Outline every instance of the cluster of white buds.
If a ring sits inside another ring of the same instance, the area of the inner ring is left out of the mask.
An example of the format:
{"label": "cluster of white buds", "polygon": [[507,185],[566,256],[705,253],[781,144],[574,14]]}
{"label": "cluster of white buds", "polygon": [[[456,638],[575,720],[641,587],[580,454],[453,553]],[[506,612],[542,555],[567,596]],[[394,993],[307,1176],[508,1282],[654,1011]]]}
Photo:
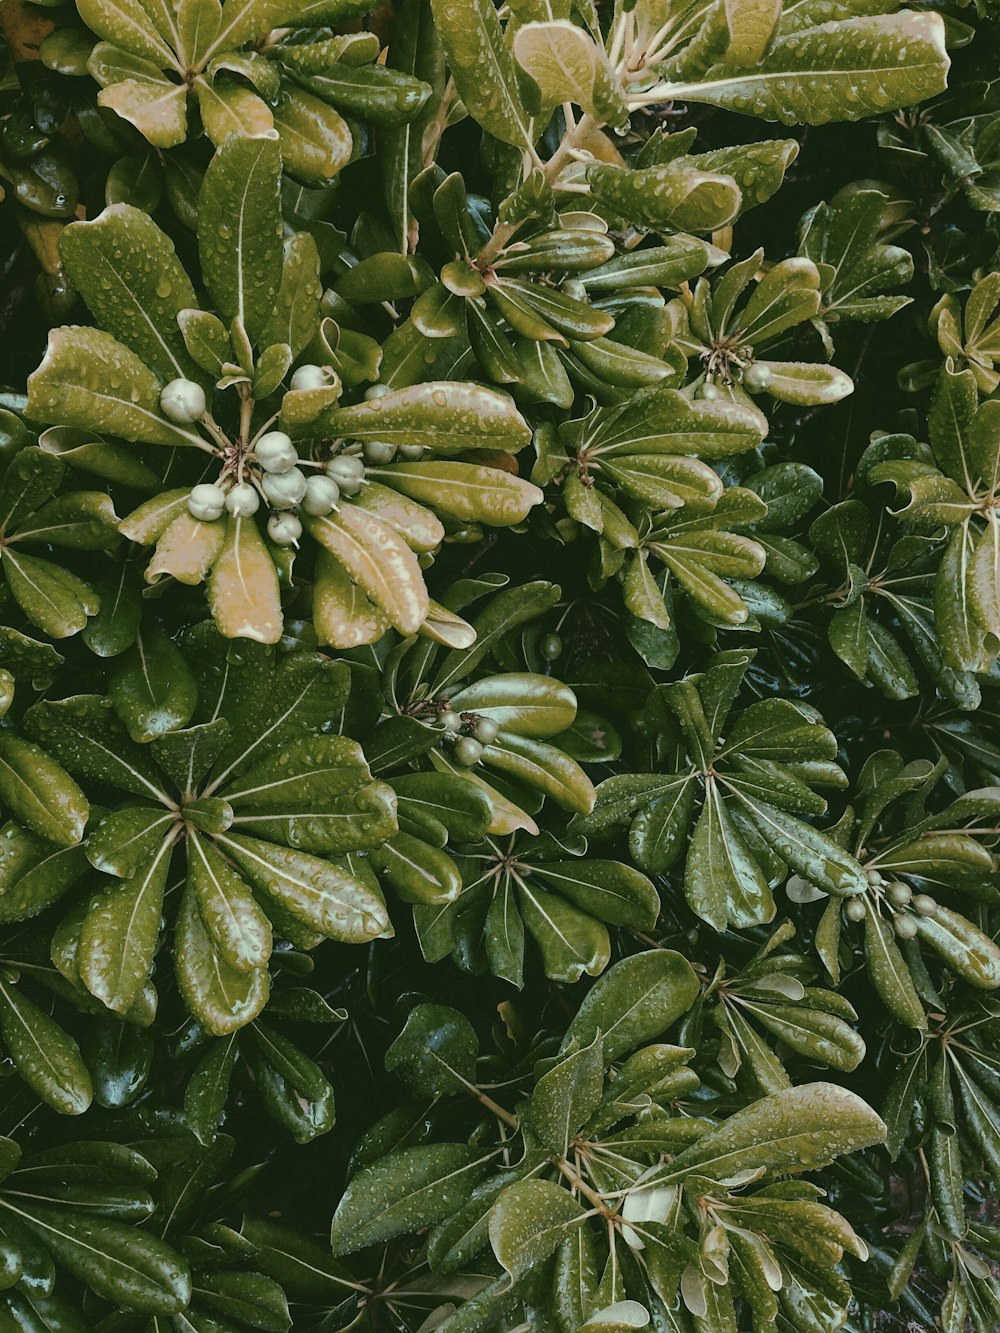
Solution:
{"label": "cluster of white buds", "polygon": [[[248,465],[248,479],[195,485],[188,498],[188,510],[195,519],[211,522],[226,512],[236,517],[251,517],[258,511],[263,499],[272,511],[266,525],[270,539],[280,545],[295,545],[303,533],[298,508],[314,518],[327,515],[336,508],[342,496],[355,496],[364,484],[366,462],[388,461],[397,454],[395,446],[374,442],[365,446],[365,453],[340,453],[325,463],[321,470],[307,476],[293,440],[284,430],[269,430],[256,439],[242,461]],[[205,416],[207,405],[204,391],[196,382],[178,378],[163,388],[160,401],[163,412],[177,422],[193,423]],[[325,367],[309,364],[299,367],[290,378],[291,389],[298,391],[326,388],[332,376]],[[309,459],[307,466],[320,467]]]}

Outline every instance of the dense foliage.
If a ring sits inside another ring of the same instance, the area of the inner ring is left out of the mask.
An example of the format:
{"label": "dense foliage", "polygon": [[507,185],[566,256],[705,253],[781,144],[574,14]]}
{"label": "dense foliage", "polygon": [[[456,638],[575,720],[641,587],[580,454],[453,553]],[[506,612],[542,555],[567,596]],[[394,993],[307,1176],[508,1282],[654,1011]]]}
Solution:
{"label": "dense foliage", "polygon": [[995,1333],[1000,1326],[1000,202],[1000,12],[984,0],[387,0],[0,0],[0,1265],[0,1333],[624,1333]]}

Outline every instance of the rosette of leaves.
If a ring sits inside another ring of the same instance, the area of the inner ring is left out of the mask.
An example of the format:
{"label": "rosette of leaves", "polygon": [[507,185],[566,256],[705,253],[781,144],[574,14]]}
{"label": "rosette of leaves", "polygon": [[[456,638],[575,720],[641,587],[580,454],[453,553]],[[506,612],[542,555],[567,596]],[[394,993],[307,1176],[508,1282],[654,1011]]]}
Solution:
{"label": "rosette of leaves", "polygon": [[846,998],[827,987],[814,984],[818,972],[812,962],[800,954],[782,952],[782,947],[795,933],[793,924],[786,921],[776,929],[767,942],[744,964],[730,967],[722,959],[698,1000],[683,1021],[678,1039],[696,1049],[701,1049],[709,1022],[719,1033],[718,1065],[727,1078],[746,1081],[758,1093],[772,1093],[792,1086],[786,1063],[791,1055],[850,1074],[865,1059],[866,1044],[856,1030],[857,1012]]}
{"label": "rosette of leaves", "polygon": [[[980,394],[988,397],[1000,384],[1000,293],[1000,275],[991,271],[974,284],[964,302],[957,293],[947,292],[933,308],[928,322],[929,332],[936,340],[947,369],[971,371]],[[914,390],[934,385],[941,361],[925,360],[903,367],[898,374],[901,387]]]}
{"label": "rosette of leaves", "polygon": [[765,393],[777,401],[802,406],[817,406],[836,403],[853,391],[852,379],[836,367],[821,363],[791,359],[782,354],[788,332],[819,316],[823,303],[822,288],[825,276],[811,259],[798,255],[765,267],[763,249],[732,265],[715,281],[700,277],[688,297],[676,298],[673,304],[682,325],[676,341],[689,358],[696,358],[695,392],[702,397],[726,399],[754,408],[753,396]]}
{"label": "rosette of leaves", "polygon": [[232,133],[248,136],[270,133],[279,139],[287,171],[311,184],[327,184],[352,157],[353,136],[346,117],[395,126],[415,117],[432,91],[427,85],[405,73],[374,65],[381,44],[371,32],[337,36],[331,27],[353,19],[363,12],[354,0],[329,0],[304,6],[293,3],[263,8],[248,3],[231,4],[226,13],[205,0],[180,19],[163,6],[138,2],[123,10],[102,0],[87,0],[78,7],[80,18],[100,40],[95,44],[80,27],[59,28],[42,44],[41,60],[66,73],[89,74],[100,86],[97,102],[132,124],[155,149],[171,149],[202,130],[217,148]]}
{"label": "rosette of leaves", "polygon": [[[292,366],[316,340],[329,349],[321,308],[318,253],[311,237],[298,232],[281,244],[279,145],[271,139],[230,137],[212,160],[200,192],[198,219],[202,278],[219,314],[197,308],[197,295],[166,235],[142,211],[123,204],[67,229],[61,247],[69,273],[104,329],[53,329],[44,363],[29,379],[29,414],[56,427],[43,435],[47,449],[69,452],[104,437],[116,460],[129,452],[121,440],[169,447],[158,493],[124,519],[120,530],[132,540],[156,547],[145,574],[151,584],[167,577],[195,586],[205,579],[215,621],[224,635],[276,643],[282,632],[281,583],[290,584],[294,551],[305,528],[315,560],[314,617],[320,640],[343,648],[374,640],[391,626],[408,635],[422,628],[430,605],[420,565],[445,537],[444,523],[514,525],[542,498],[536,488],[517,477],[513,454],[528,442],[530,431],[508,397],[459,381],[400,390],[340,408],[341,379],[328,365],[306,360],[284,385]],[[462,457],[468,450],[486,450],[473,462]]]}
{"label": "rosette of leaves", "polygon": [[[37,703],[26,713],[26,724],[74,774],[117,795],[120,803],[96,823],[85,848],[91,865],[106,876],[90,896],[75,903],[53,937],[53,962],[66,979],[121,1015],[129,1013],[154,967],[165,901],[173,926],[173,962],[183,1000],[208,1033],[225,1036],[257,1017],[267,1001],[273,935],[309,949],[327,937],[353,943],[368,940],[384,932],[389,920],[376,882],[362,861],[344,861],[345,854],[376,845],[396,830],[395,797],[384,783],[373,782],[359,745],[333,730],[348,693],[347,668],[303,649],[278,658],[264,646],[230,647],[208,626],[188,638],[190,669],[180,687],[191,686],[183,716],[145,744],[135,741],[136,721],[162,709],[159,697],[142,697],[145,683],[126,678],[108,699],[91,694]],[[168,639],[160,647],[177,666],[185,660]]]}
{"label": "rosette of leaves", "polygon": [[[934,628],[934,588],[941,560],[941,544],[936,534],[904,532],[883,508],[875,508],[865,500],[855,497],[836,503],[815,519],[808,532],[812,547],[823,563],[824,575],[837,585],[821,595],[823,603],[833,609],[825,626],[831,648],[852,673],[891,700],[914,697],[920,688],[919,667],[928,672],[942,696],[964,711],[978,707],[982,696],[975,672],[946,666]],[[859,491],[869,473],[868,464],[875,466],[896,443],[884,436],[866,453],[856,473]],[[905,449],[915,451],[911,437],[906,437]]]}
{"label": "rosette of leaves", "polygon": [[[161,1321],[173,1333],[186,1333],[192,1327],[262,1330],[266,1333],[285,1333],[292,1323],[283,1284],[262,1270],[256,1261],[256,1248],[232,1223],[232,1211],[238,1208],[259,1167],[237,1173],[231,1164],[236,1142],[227,1135],[218,1135],[209,1145],[198,1142],[180,1112],[148,1102],[118,1115],[101,1127],[104,1137],[122,1143],[152,1161],[157,1171],[156,1191],[157,1211],[151,1224],[166,1243],[183,1254],[191,1270],[190,1302]],[[141,1333],[146,1328],[120,1308],[107,1316],[106,1325],[118,1333]]]}
{"label": "rosette of leaves", "polygon": [[183,1256],[150,1229],[135,1224],[149,1220],[156,1206],[150,1188],[157,1171],[143,1155],[122,1144],[110,1142],[78,1142],[23,1155],[21,1146],[13,1138],[1,1138],[2,1178],[0,1182],[0,1251],[3,1255],[3,1279],[0,1283],[0,1313],[11,1328],[21,1330],[42,1327],[81,1328],[79,1284],[118,1309],[156,1318],[174,1315],[186,1307],[192,1295],[191,1273]]}
{"label": "rosette of leaves", "polygon": [[[564,169],[589,177],[587,161],[614,164],[617,152],[602,132],[605,126],[626,127],[631,112],[671,101],[699,102],[790,123],[850,119],[936,94],[944,87],[948,63],[943,44],[943,27],[935,18],[906,12],[848,20],[835,30],[771,10],[764,17],[748,2],[721,9],[706,4],[693,13],[645,7],[611,15],[605,28],[576,26],[567,11],[537,23],[512,14],[506,28],[490,6],[470,0],[432,0],[433,15],[457,91],[469,113],[487,133],[529,155],[524,175],[540,168],[542,183],[557,184]],[[735,215],[732,194],[741,170],[740,150],[724,152],[725,166],[713,164],[721,179],[697,179],[697,169],[682,162],[678,175],[694,180],[634,193],[652,200],[702,195],[718,209],[723,201],[729,206],[723,222]],[[569,103],[576,109],[554,154],[543,164],[531,151],[558,109]],[[894,58],[891,78],[871,71],[873,47]]]}
{"label": "rosette of leaves", "polygon": [[990,1333],[1000,1316],[1000,1286],[995,1275],[995,1267],[1000,1255],[1000,1229],[980,1219],[968,1221],[965,1231],[959,1236],[953,1235],[941,1221],[935,1206],[930,1206],[917,1220],[911,1231],[898,1246],[889,1275],[889,1296],[906,1302],[915,1314],[934,1321],[934,1316],[923,1301],[919,1305],[912,1299],[910,1283],[918,1266],[928,1271],[936,1285],[945,1290],[938,1316],[941,1328],[963,1333],[970,1328],[976,1333]]}
{"label": "rosette of leaves", "polygon": [[953,1239],[967,1235],[970,1218],[964,1195],[964,1180],[985,1170],[994,1178],[1000,1173],[1000,1140],[997,1129],[998,1064],[995,1048],[997,1014],[991,1001],[967,1004],[951,993],[950,1013],[932,1016],[927,1030],[920,1033],[916,1047],[903,1055],[887,1088],[882,1111],[888,1128],[887,1148],[894,1162],[904,1153],[917,1153],[928,1165],[931,1200],[940,1229]]}
{"label": "rosette of leaves", "polygon": [[[672,345],[674,325],[662,297],[649,286],[676,288],[722,258],[724,252],[690,234],[690,229],[710,230],[722,216],[704,201],[700,207],[689,197],[693,181],[708,191],[716,180],[727,182],[738,200],[741,192],[733,178],[711,175],[707,154],[683,159],[693,164],[675,203],[678,222],[686,228],[641,251],[619,253],[607,219],[576,207],[558,212],[558,198],[547,182],[531,179],[501,206],[493,232],[471,206],[462,175],[432,165],[414,179],[409,199],[421,226],[422,254],[448,256],[435,282],[420,293],[407,322],[412,334],[470,349],[487,379],[510,386],[520,401],[572,406],[575,388],[614,402],[636,387],[681,378],[687,362]],[[392,276],[401,268],[398,254],[366,258],[364,288],[359,273],[345,275],[344,292],[361,295],[369,303],[392,297]],[[745,174],[766,175],[752,148],[745,150]],[[776,189],[782,177],[779,166],[768,188]],[[676,137],[689,146],[694,133]]]}
{"label": "rosette of leaves", "polygon": [[816,710],[806,703],[777,698],[763,699],[733,715],[731,710],[754,653],[735,650],[715,654],[703,671],[655,689],[646,707],[647,725],[655,734],[655,772],[618,774],[600,783],[592,813],[575,818],[571,827],[599,840],[627,831],[630,859],[650,874],[661,874],[682,863],[684,895],[693,911],[717,930],[749,928],[772,920],[776,911],[772,891],[792,871],[838,899],[863,893],[867,881],[857,861],[829,835],[805,820],[824,814],[826,802],[815,788],[846,786],[846,775],[836,762],[838,743]]}
{"label": "rosette of leaves", "polygon": [[112,550],[120,541],[117,516],[110,497],[102,491],[61,490],[67,468],[58,458],[31,444],[26,433],[19,433],[11,442],[0,484],[0,562],[8,595],[30,624],[52,638],[62,639],[79,633],[99,610],[100,601],[92,585],[65,567],[65,557],[57,561],[35,553],[52,546],[58,552],[98,552]]}
{"label": "rosette of leaves", "polygon": [[[827,902],[815,933],[815,946],[835,985],[856,951],[861,947],[874,991],[901,1024],[920,1030],[927,1028],[925,1005],[938,1010],[945,1005],[930,966],[936,963],[976,990],[987,991],[1000,987],[1000,950],[991,935],[990,909],[996,899],[996,813],[1000,790],[993,786],[970,791],[931,813],[926,807],[946,766],[918,760],[907,765],[895,751],[879,751],[869,759],[858,779],[858,799],[839,822],[835,834],[844,847],[850,848],[865,871],[866,888],[851,903]],[[799,902],[824,897],[821,887],[792,884],[788,890]]]}
{"label": "rosette of leaves", "polygon": [[[178,1055],[195,1059],[184,1093],[184,1111],[188,1126],[202,1144],[211,1144],[225,1119],[227,1103],[248,1089],[255,1092],[267,1114],[298,1142],[303,1144],[332,1129],[335,1121],[334,1090],[317,1060],[307,1053],[300,1038],[303,1024],[325,1031],[347,1019],[346,1009],[334,1009],[317,990],[295,985],[273,989],[268,1002],[267,1021],[258,1018],[236,1032],[217,1038],[210,1037],[196,1024],[182,1035],[177,1047]],[[299,967],[304,961],[300,953],[294,960]]]}
{"label": "rosette of leaves", "polygon": [[842,1319],[851,1288],[833,1269],[846,1250],[863,1257],[867,1249],[842,1217],[817,1201],[816,1187],[780,1179],[807,1169],[820,1170],[840,1154],[882,1141],[886,1127],[859,1097],[827,1083],[782,1090],[719,1121],[677,1111],[698,1088],[698,1077],[686,1063],[693,1051],[661,1041],[664,1033],[693,1002],[698,986],[688,963],[668,950],[656,950],[618,962],[596,984],[570,1024],[558,1052],[518,1073],[525,1092],[512,1112],[477,1082],[478,1035],[463,1014],[440,1005],[419,1005],[387,1053],[386,1064],[418,1099],[465,1103],[480,1128],[485,1115],[496,1122],[496,1140],[508,1148],[501,1165],[483,1133],[473,1142],[400,1143],[356,1170],[333,1218],[334,1255],[347,1254],[429,1226],[427,1256],[432,1272],[444,1276],[482,1268],[487,1245],[500,1275],[441,1326],[461,1328],[469,1318],[512,1323],[522,1307],[544,1313],[557,1329],[645,1326],[653,1317],[700,1331],[734,1329],[744,1302],[756,1325],[775,1321],[781,1308],[791,1328],[811,1327],[799,1310],[814,1303]]}
{"label": "rosette of leaves", "polygon": [[947,543],[939,559],[933,586],[934,626],[943,664],[956,673],[984,672],[996,656],[1000,642],[1000,577],[994,556],[1000,537],[995,501],[1000,477],[1000,411],[992,401],[979,403],[975,376],[971,370],[955,371],[947,364],[939,373],[928,416],[929,449],[907,436],[891,436],[875,442],[862,460],[868,483],[891,482],[907,503],[893,512],[901,522],[923,534],[939,535],[943,528]]}
{"label": "rosette of leaves", "polygon": [[799,254],[815,264],[820,276],[821,306],[812,321],[824,342],[828,355],[832,355],[832,330],[845,321],[868,323],[885,321],[912,302],[910,297],[887,294],[889,290],[912,281],[914,267],[910,252],[881,238],[885,229],[896,227],[898,206],[887,194],[875,189],[846,187],[828,203],[823,202],[808,211],[799,223]]}
{"label": "rosette of leaves", "polygon": [[[471,622],[476,634],[470,645],[449,650],[429,640],[403,642],[390,656],[384,673],[382,715],[364,742],[374,772],[394,782],[392,774],[409,766],[454,775],[487,795],[493,813],[485,831],[501,837],[521,829],[537,835],[536,814],[546,797],[569,812],[587,812],[594,802],[594,787],[573,754],[592,759],[586,736],[577,734],[578,707],[575,695],[566,685],[538,670],[525,670],[524,630],[552,610],[562,595],[559,586],[540,580],[503,590],[503,575],[457,581],[445,596],[444,611],[453,616],[489,593],[494,593]],[[602,721],[588,714],[586,732]]]}
{"label": "rosette of leaves", "polygon": [[443,910],[428,906],[414,909],[414,921],[425,958],[434,962],[449,951],[463,969],[475,972],[486,969],[519,988],[524,984],[526,939],[534,941],[545,973],[551,980],[572,983],[585,974],[600,975],[612,958],[609,926],[648,932],[655,926],[660,905],[655,886],[645,875],[626,863],[589,856],[585,840],[545,832],[532,838],[519,833],[506,841],[488,837],[456,858],[463,892]]}

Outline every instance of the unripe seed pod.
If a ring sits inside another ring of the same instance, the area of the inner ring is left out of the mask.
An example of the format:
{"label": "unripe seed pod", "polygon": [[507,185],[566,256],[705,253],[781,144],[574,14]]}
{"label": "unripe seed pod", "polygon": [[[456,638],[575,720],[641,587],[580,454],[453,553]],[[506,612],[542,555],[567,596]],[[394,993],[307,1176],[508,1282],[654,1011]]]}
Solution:
{"label": "unripe seed pod", "polygon": [[868,884],[874,887],[880,886],[883,882],[883,878],[880,872],[876,870],[870,870],[866,872],[866,876]]}
{"label": "unripe seed pod", "polygon": [[278,545],[291,545],[298,541],[302,534],[302,526],[300,521],[294,514],[288,513],[274,514],[268,520],[267,528],[268,536]]}
{"label": "unripe seed pod", "polygon": [[886,895],[890,903],[895,907],[905,907],[910,903],[912,896],[912,891],[907,883],[900,881],[894,881],[887,886]]}
{"label": "unripe seed pod", "polygon": [[172,421],[183,424],[190,424],[202,418],[207,410],[207,402],[204,389],[197,382],[183,378],[178,378],[169,382],[162,390],[160,396],[160,407],[164,414]]}
{"label": "unripe seed pod", "polygon": [[202,483],[193,487],[188,498],[188,509],[192,516],[200,520],[211,521],[221,516],[226,502],[226,493],[221,487],[212,483]]}
{"label": "unripe seed pod", "polygon": [[337,504],[340,498],[340,489],[336,482],[327,475],[317,474],[307,478],[305,493],[302,503],[303,508],[309,515],[320,516],[328,514]]}
{"label": "unripe seed pod", "polygon": [[848,919],[854,922],[859,922],[863,920],[867,914],[867,908],[865,903],[861,898],[853,897],[848,900],[844,908],[844,912]]}
{"label": "unripe seed pod", "polygon": [[269,502],[277,509],[291,509],[302,501],[306,493],[306,478],[299,468],[292,468],[291,470],[279,473],[266,473],[262,479],[262,487]]}
{"label": "unripe seed pod", "polygon": [[464,735],[456,741],[454,749],[455,758],[459,764],[465,767],[473,767],[479,762],[483,754],[483,747],[478,740]]}
{"label": "unripe seed pod", "polygon": [[293,373],[290,380],[290,388],[295,391],[301,391],[326,388],[333,382],[333,377],[327,368],[316,364],[308,363],[297,368]]}
{"label": "unripe seed pod", "polygon": [[400,445],[397,450],[397,454],[398,458],[404,461],[418,461],[423,458],[425,451],[424,447],[420,445]]}
{"label": "unripe seed pod", "polygon": [[474,738],[484,745],[492,744],[496,739],[500,728],[494,719],[487,717],[480,717],[474,725],[473,732]]}
{"label": "unripe seed pod", "polygon": [[760,391],[766,390],[772,379],[772,373],[769,368],[760,364],[753,364],[745,371],[742,381],[747,390]]}
{"label": "unripe seed pod", "polygon": [[225,506],[229,513],[237,517],[249,517],[256,513],[260,506],[260,497],[255,487],[248,483],[240,483],[233,487],[226,497]]}
{"label": "unripe seed pod", "polygon": [[380,384],[373,384],[364,393],[365,400],[370,401],[384,396],[390,391],[388,386]]}
{"label": "unripe seed pod", "polygon": [[438,718],[438,724],[446,733],[453,734],[458,732],[462,726],[460,715],[449,710],[440,714]]}
{"label": "unripe seed pod", "polygon": [[557,660],[563,651],[563,644],[559,635],[550,632],[544,635],[539,642],[539,651],[544,661],[551,662]]}
{"label": "unripe seed pod", "polygon": [[338,455],[327,462],[325,466],[325,474],[337,484],[344,495],[353,496],[361,489],[364,480],[365,464],[359,455]]}
{"label": "unripe seed pod", "polygon": [[931,896],[924,894],[918,894],[913,897],[910,904],[914,910],[923,916],[931,916],[936,909],[938,903]]}
{"label": "unripe seed pod", "polygon": [[915,920],[909,916],[897,915],[894,919],[893,923],[896,935],[902,939],[911,939],[915,937],[917,933],[917,925]]}
{"label": "unripe seed pod", "polygon": [[390,442],[374,440],[365,442],[363,446],[364,459],[369,463],[376,465],[390,463],[396,454],[396,446]]}
{"label": "unripe seed pod", "polygon": [[298,458],[293,441],[284,431],[272,431],[266,433],[259,438],[254,446],[254,454],[261,468],[267,473],[279,474],[286,473],[296,466]]}
{"label": "unripe seed pod", "polygon": [[561,288],[563,294],[575,300],[583,301],[587,299],[587,290],[585,284],[579,279],[568,279],[562,283]]}
{"label": "unripe seed pod", "polygon": [[717,400],[722,396],[721,391],[717,385],[711,381],[707,381],[699,388],[697,396],[701,399],[711,401]]}

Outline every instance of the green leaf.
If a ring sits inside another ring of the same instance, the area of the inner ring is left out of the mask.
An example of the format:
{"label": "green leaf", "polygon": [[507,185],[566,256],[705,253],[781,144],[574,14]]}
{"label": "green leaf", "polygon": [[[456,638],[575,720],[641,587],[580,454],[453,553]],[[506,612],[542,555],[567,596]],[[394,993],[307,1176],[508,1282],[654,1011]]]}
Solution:
{"label": "green leaf", "polygon": [[385,1063],[387,1071],[397,1073],[417,1095],[433,1097],[467,1091],[475,1081],[479,1044],[473,1028],[466,1017],[457,1010],[441,1005],[424,1003],[411,1010],[403,1030],[386,1052]]}
{"label": "green leaf", "polygon": [[821,1169],[838,1157],[883,1142],[886,1127],[871,1107],[855,1094],[834,1084],[817,1082],[780,1091],[731,1115],[722,1125],[707,1132],[655,1174],[657,1183],[681,1179],[690,1172],[721,1181],[739,1172],[764,1171],[775,1176]]}
{"label": "green leaf", "polygon": [[535,136],[531,121],[519,96],[512,57],[492,0],[431,0],[433,16],[459,95],[470,114],[491,136],[523,150],[531,146]]}
{"label": "green leaf", "polygon": [[174,960],[179,990],[186,1004],[202,1025],[214,1036],[225,1036],[252,1021],[264,1008],[269,994],[269,980],[266,966],[242,972],[231,967],[216,949],[213,939],[200,914],[195,894],[188,885],[182,895],[177,917],[174,946]]}
{"label": "green leaf", "polygon": [[565,1034],[562,1050],[575,1038],[583,1046],[589,1045],[597,1034],[602,1035],[605,1064],[609,1063],[641,1044],[658,1039],[694,1002],[700,989],[690,964],[680,954],[667,950],[654,950],[625,959],[611,967],[589,992]]}
{"label": "green leaf", "polygon": [[544,1262],[583,1221],[585,1214],[580,1205],[567,1190],[550,1181],[528,1180],[514,1183],[504,1190],[491,1212],[489,1220],[489,1238],[496,1258],[515,1281],[525,1276],[530,1270]]}
{"label": "green leaf", "polygon": [[146,743],[165,733],[185,726],[191,719],[197,700],[196,683],[183,656],[173,642],[154,625],[139,629],[136,641],[116,670],[109,684],[109,699],[116,712],[125,724],[132,739],[140,743]]}
{"label": "green leaf", "polygon": [[495,391],[476,384],[447,381],[431,381],[406,388],[394,389],[387,394],[353,406],[337,408],[325,415],[324,424],[329,434],[363,440],[374,439],[389,441],[398,445],[420,445],[446,455],[472,449],[496,449],[515,452],[524,447],[530,439],[530,429],[509,398]]}
{"label": "green leaf", "polygon": [[63,1115],[80,1115],[90,1107],[93,1094],[92,1080],[76,1043],[57,1022],[5,980],[0,977],[0,1034],[9,1053],[22,1077],[43,1101]]}
{"label": "green leaf", "polygon": [[601,1100],[604,1083],[604,1059],[602,1038],[599,1032],[589,1046],[565,1051],[558,1060],[537,1082],[531,1096],[529,1110],[532,1124],[543,1144],[562,1158],[567,1154],[570,1142],[582,1128]]}
{"label": "green leaf", "polygon": [[191,1276],[186,1261],[158,1236],[114,1221],[77,1215],[65,1208],[58,1208],[32,1202],[28,1208],[17,1210],[22,1221],[45,1245],[59,1262],[97,1294],[115,1305],[141,1314],[171,1315],[184,1309],[191,1297]]}
{"label": "green leaf", "polygon": [[906,12],[851,18],[777,36],[760,63],[741,71],[723,62],[710,66],[699,81],[661,84],[645,95],[643,101],[656,102],[671,98],[686,99],[786,123],[825,124],[832,120],[853,120],[910,105],[943,92],[949,67],[942,21],[934,14]]}
{"label": "green leaf", "polygon": [[194,289],[175,254],[172,242],[144,212],[127,204],[114,204],[92,221],[71,224],[60,237],[60,254],[72,280],[101,326],[137,354],[152,371],[164,379],[197,377],[197,369],[188,354],[177,323],[179,312],[197,304]]}
{"label": "green leaf", "polygon": [[488,1158],[479,1157],[466,1145],[446,1143],[405,1149],[388,1155],[355,1175],[341,1198],[332,1221],[331,1240],[334,1256],[340,1256],[444,1220],[467,1201],[478,1179],[486,1171]]}
{"label": "green leaf", "polygon": [[388,920],[384,904],[365,883],[333,863],[294,849],[231,833],[218,838],[219,844],[247,877],[251,883],[295,918],[329,938],[358,943],[375,938],[385,930]]}
{"label": "green leaf", "polygon": [[41,837],[60,846],[71,847],[81,842],[90,809],[83,792],[60,765],[52,760],[41,748],[10,731],[0,732],[0,796],[13,815]]}
{"label": "green leaf", "polygon": [[621,124],[627,119],[627,111],[621,87],[604,51],[589,34],[569,21],[558,20],[551,22],[522,24],[515,32],[513,46],[514,59],[537,86],[545,109],[571,101],[596,119]]}
{"label": "green leaf", "polygon": [[210,448],[194,430],[174,424],[159,412],[160,382],[135,353],[108,333],[93,328],[65,327],[50,330],[47,350],[40,367],[29,377],[27,413],[32,419],[49,424],[74,427],[150,444]]}
{"label": "green leaf", "polygon": [[272,318],[283,274],[279,193],[280,153],[277,137],[231,137],[219,148],[207,169],[199,198],[199,248],[204,279],[219,312],[227,323],[238,319],[252,341],[260,337]]}

